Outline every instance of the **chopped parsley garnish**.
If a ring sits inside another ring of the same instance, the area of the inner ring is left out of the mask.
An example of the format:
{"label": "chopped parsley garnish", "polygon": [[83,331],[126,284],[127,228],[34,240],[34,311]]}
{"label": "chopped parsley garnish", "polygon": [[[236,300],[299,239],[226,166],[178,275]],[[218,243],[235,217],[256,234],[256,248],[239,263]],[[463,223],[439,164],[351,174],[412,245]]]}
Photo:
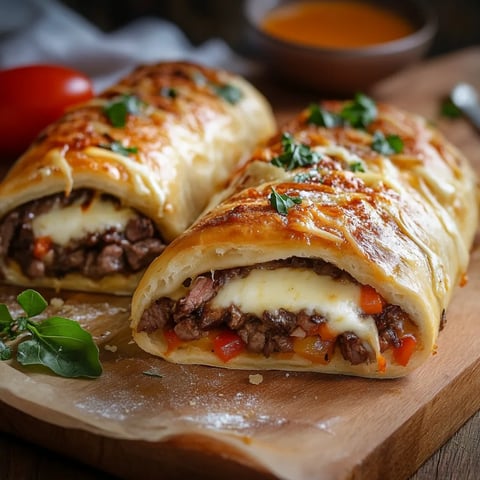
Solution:
{"label": "chopped parsley garnish", "polygon": [[138,148],[134,146],[130,147],[126,147],[121,144],[121,143],[117,141],[114,141],[109,144],[100,144],[99,147],[110,150],[115,153],[117,153],[124,156],[129,156],[130,153],[138,153]]}
{"label": "chopped parsley garnish", "polygon": [[403,150],[403,140],[397,135],[384,135],[383,132],[377,131],[373,135],[372,149],[384,155],[392,155],[396,153],[401,153]]}
{"label": "chopped parsley garnish", "polygon": [[284,215],[288,215],[288,210],[296,204],[302,204],[302,197],[293,197],[286,194],[280,194],[272,187],[269,197],[270,202],[272,206],[279,214]]}
{"label": "chopped parsley garnish", "polygon": [[445,117],[452,118],[457,118],[461,116],[462,114],[461,110],[454,104],[450,98],[447,98],[442,100],[440,111],[441,115]]}
{"label": "chopped parsley garnish", "polygon": [[124,127],[126,123],[129,114],[135,115],[139,114],[142,103],[140,99],[134,95],[123,95],[110,100],[104,107],[104,112],[113,126],[119,128]]}
{"label": "chopped parsley garnish", "polygon": [[194,71],[191,76],[192,79],[197,86],[201,87],[206,86],[219,97],[233,105],[239,102],[243,96],[243,92],[237,87],[233,85],[229,84],[218,84],[208,80],[202,73],[198,71]]}
{"label": "chopped parsley garnish", "polygon": [[233,105],[239,102],[243,96],[242,91],[237,87],[233,85],[227,84],[222,85],[212,85],[212,88],[218,96],[222,98],[229,103]]}
{"label": "chopped parsley garnish", "polygon": [[311,150],[309,146],[295,142],[295,141],[291,134],[285,132],[282,136],[282,143],[283,151],[279,156],[275,157],[271,161],[272,164],[278,167],[282,167],[286,170],[292,170],[296,168],[313,165],[319,162],[320,158],[319,154]]}
{"label": "chopped parsley garnish", "polygon": [[100,376],[102,372],[102,367],[99,360],[99,350],[92,338],[91,334],[82,328],[77,321],[57,316],[53,316],[40,321],[35,321],[31,318],[43,313],[47,306],[47,301],[35,290],[28,289],[17,295],[17,301],[24,313],[16,319],[13,318],[5,304],[0,304],[0,360],[10,360],[13,355],[11,346],[16,349],[16,360],[23,365],[42,365],[48,368],[58,375],[65,377],[85,377],[94,378]]}
{"label": "chopped parsley garnish", "polygon": [[308,123],[317,125],[323,127],[330,128],[343,125],[349,125],[354,128],[364,129],[377,118],[377,110],[375,102],[367,96],[361,93],[357,93],[352,101],[348,102],[338,114],[329,111],[316,104],[310,105],[307,120]]}
{"label": "chopped parsley garnish", "polygon": [[161,88],[160,93],[161,96],[171,98],[173,99],[177,97],[178,96],[178,92],[176,88],[170,87],[169,87],[166,86]]}
{"label": "chopped parsley garnish", "polygon": [[352,172],[365,172],[365,168],[363,163],[360,161],[357,161],[350,163],[349,167]]}
{"label": "chopped parsley garnish", "polygon": [[375,102],[367,96],[361,93],[357,93],[353,101],[349,102],[342,110],[340,113],[340,117],[352,127],[357,128],[365,129],[368,125],[374,121],[377,116],[377,110]]}
{"label": "chopped parsley garnish", "polygon": [[323,127],[330,128],[342,125],[342,120],[340,116],[336,114],[324,109],[317,104],[311,104],[309,108],[309,115],[307,119],[308,123]]}

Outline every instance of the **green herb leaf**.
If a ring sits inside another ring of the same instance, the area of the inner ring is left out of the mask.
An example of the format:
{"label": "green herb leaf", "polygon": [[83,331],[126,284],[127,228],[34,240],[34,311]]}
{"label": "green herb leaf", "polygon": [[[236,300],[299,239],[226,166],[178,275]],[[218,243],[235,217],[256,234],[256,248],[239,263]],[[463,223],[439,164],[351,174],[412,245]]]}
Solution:
{"label": "green herb leaf", "polygon": [[173,99],[177,97],[178,96],[178,92],[176,88],[166,86],[161,88],[160,93],[161,96],[171,98]]}
{"label": "green herb leaf", "polygon": [[138,148],[134,146],[130,147],[126,147],[121,144],[121,143],[117,141],[114,141],[109,144],[100,144],[99,147],[110,150],[115,153],[117,153],[124,156],[129,156],[130,153],[136,153],[138,152]]}
{"label": "green herb leaf", "polygon": [[47,301],[43,297],[41,294],[36,291],[31,289],[27,289],[21,293],[17,296],[17,301],[18,303],[30,318],[31,317],[38,315],[44,311],[48,305]]}
{"label": "green herb leaf", "polygon": [[4,343],[3,339],[14,339],[24,332],[28,332],[31,336],[27,340],[21,337],[17,347],[17,360],[24,365],[38,364],[46,366],[59,375],[70,377],[96,377],[101,374],[102,368],[99,359],[99,351],[90,333],[86,331],[75,321],[56,316],[48,318],[40,322],[34,322],[30,318],[43,312],[48,305],[45,299],[35,290],[28,289],[18,295],[17,300],[28,316],[21,316],[14,319],[4,304],[0,304],[0,360],[5,360],[11,358],[12,354],[10,347]]}
{"label": "green herb leaf", "polygon": [[311,150],[309,146],[295,142],[292,136],[288,133],[284,133],[282,136],[282,143],[283,151],[281,155],[274,157],[271,161],[272,164],[278,167],[282,167],[286,170],[292,170],[296,168],[313,165],[319,162],[320,156],[315,152]]}
{"label": "green herb leaf", "polygon": [[222,98],[229,103],[233,105],[237,103],[242,99],[243,95],[242,91],[237,87],[233,85],[227,84],[222,85],[213,85],[212,87],[215,92],[218,96]]}
{"label": "green herb leaf", "polygon": [[359,161],[354,162],[350,163],[349,167],[352,172],[365,172],[365,169],[363,163]]}
{"label": "green herb leaf", "polygon": [[28,321],[29,321],[27,317],[19,317],[11,324],[9,332],[9,337],[11,338],[15,338],[20,334],[26,331],[28,326]]}
{"label": "green herb leaf", "polygon": [[385,136],[382,131],[376,131],[373,136],[372,149],[384,155],[390,155],[402,152],[404,147],[403,140],[397,135],[389,135]]}
{"label": "green herb leaf", "polygon": [[104,112],[113,126],[119,128],[125,126],[129,114],[135,115],[139,114],[142,103],[139,98],[134,95],[123,95],[113,99],[104,106]]}
{"label": "green herb leaf", "polygon": [[57,374],[66,377],[97,377],[103,372],[99,359],[99,353],[98,348],[94,342],[90,333],[86,331],[75,321],[60,317],[51,317],[40,323],[29,322],[28,329],[32,335],[32,339],[19,344],[17,352],[17,360],[23,365],[39,364],[47,367]]}
{"label": "green herb leaf", "polygon": [[377,110],[375,102],[367,96],[361,93],[357,93],[353,101],[349,102],[342,110],[340,113],[340,117],[354,128],[360,128],[364,129],[377,118]]}
{"label": "green herb leaf", "polygon": [[302,197],[293,197],[286,194],[280,194],[272,187],[269,197],[270,202],[272,206],[276,211],[282,215],[288,215],[288,209],[292,207],[296,204],[302,204]]}
{"label": "green herb leaf", "polygon": [[454,104],[450,98],[445,98],[447,99],[442,100],[440,111],[441,115],[445,117],[452,118],[452,119],[460,117],[462,114],[461,110]]}
{"label": "green herb leaf", "polygon": [[6,305],[4,304],[0,304],[0,330],[2,330],[6,328],[14,321]]}
{"label": "green herb leaf", "polygon": [[317,104],[311,104],[309,108],[309,115],[307,119],[307,123],[314,124],[323,127],[330,128],[342,125],[342,121],[341,117],[335,114],[324,109]]}
{"label": "green herb leaf", "polygon": [[199,71],[194,71],[191,76],[192,79],[197,86],[202,87],[207,86],[218,96],[222,98],[229,103],[233,105],[239,102],[243,96],[243,92],[236,86],[229,84],[217,84],[210,81]]}
{"label": "green herb leaf", "polygon": [[3,361],[11,359],[12,355],[11,349],[2,341],[0,339],[0,361]]}

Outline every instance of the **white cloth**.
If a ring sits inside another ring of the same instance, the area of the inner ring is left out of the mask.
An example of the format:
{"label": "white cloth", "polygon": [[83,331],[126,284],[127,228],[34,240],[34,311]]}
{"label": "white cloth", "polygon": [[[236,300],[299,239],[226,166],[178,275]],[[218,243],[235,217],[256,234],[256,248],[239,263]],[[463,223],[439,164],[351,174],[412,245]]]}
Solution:
{"label": "white cloth", "polygon": [[80,15],[54,0],[0,0],[0,68],[4,68],[35,63],[61,64],[80,70],[93,79],[95,90],[99,92],[139,64],[167,60],[190,60],[214,67],[221,67],[245,75],[252,68],[252,64],[236,55],[225,42],[219,39],[212,39],[197,47],[192,46],[185,35],[173,24],[162,19],[146,17],[135,20],[124,27],[112,33],[104,33]]}

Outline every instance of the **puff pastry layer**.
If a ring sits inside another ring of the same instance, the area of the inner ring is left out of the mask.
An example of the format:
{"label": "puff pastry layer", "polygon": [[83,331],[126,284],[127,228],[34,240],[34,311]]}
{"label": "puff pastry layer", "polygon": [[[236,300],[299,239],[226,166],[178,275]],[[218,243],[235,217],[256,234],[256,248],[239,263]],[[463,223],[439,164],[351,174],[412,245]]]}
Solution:
{"label": "puff pastry layer", "polygon": [[230,184],[204,216],[175,241],[149,266],[132,299],[132,325],[134,339],[142,349],[174,362],[207,364],[229,368],[280,369],[345,374],[381,378],[403,376],[420,365],[431,355],[452,294],[466,272],[471,246],[478,221],[477,186],[474,173],[464,156],[424,119],[386,104],[376,105],[376,115],[364,128],[352,127],[348,121],[338,121],[353,102],[327,101],[320,105],[329,126],[314,124],[311,107],[289,123],[235,175]]}
{"label": "puff pastry layer", "polygon": [[[186,229],[202,211],[213,194],[224,188],[226,179],[238,164],[246,160],[256,146],[267,139],[274,131],[274,119],[268,102],[252,85],[242,78],[227,72],[184,62],[169,62],[139,67],[128,76],[93,100],[70,110],[63,118],[48,127],[28,150],[14,165],[0,186],[0,268],[6,281],[13,284],[121,293],[132,293],[144,268],[136,269],[117,251],[117,259],[110,261],[111,272],[107,274],[105,269],[55,268],[58,256],[74,254],[78,241],[78,231],[71,232],[71,241],[66,249],[56,243],[55,227],[70,228],[64,221],[68,216],[64,208],[67,203],[71,214],[76,207],[67,200],[75,191],[79,195],[100,195],[95,215],[86,220],[79,206],[75,214],[85,226],[81,232],[84,238],[113,229],[115,234],[123,234],[125,222],[109,224],[102,221],[115,209],[124,211],[115,217],[135,218],[135,222],[142,224],[150,220],[154,227],[153,240],[166,244]],[[24,220],[5,222],[6,217],[26,205],[28,219],[46,212],[35,203],[45,198],[56,205],[54,215],[39,222],[44,226],[20,237],[18,232],[23,226]],[[20,238],[30,260],[20,261],[20,250],[12,257],[12,246]],[[76,263],[102,263],[92,254],[84,252],[85,259]],[[124,262],[128,267],[112,268],[115,261]],[[42,266],[44,249],[50,253]],[[102,249],[111,236],[95,249]],[[38,235],[44,247],[38,248]]]}

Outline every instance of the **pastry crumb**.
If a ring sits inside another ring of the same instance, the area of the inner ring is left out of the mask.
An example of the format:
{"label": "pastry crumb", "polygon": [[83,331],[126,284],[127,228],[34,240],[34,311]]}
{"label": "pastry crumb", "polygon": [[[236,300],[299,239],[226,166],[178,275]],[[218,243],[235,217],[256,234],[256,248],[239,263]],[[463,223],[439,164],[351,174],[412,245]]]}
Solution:
{"label": "pastry crumb", "polygon": [[249,375],[249,383],[254,385],[258,385],[262,383],[263,381],[263,375],[259,374],[252,374],[254,375]]}
{"label": "pastry crumb", "polygon": [[57,309],[62,307],[64,305],[64,301],[62,298],[56,297],[52,297],[50,301],[50,304],[52,307]]}
{"label": "pastry crumb", "polygon": [[108,345],[108,344],[104,346],[104,349],[111,352],[115,353],[116,352],[118,347],[115,345]]}

